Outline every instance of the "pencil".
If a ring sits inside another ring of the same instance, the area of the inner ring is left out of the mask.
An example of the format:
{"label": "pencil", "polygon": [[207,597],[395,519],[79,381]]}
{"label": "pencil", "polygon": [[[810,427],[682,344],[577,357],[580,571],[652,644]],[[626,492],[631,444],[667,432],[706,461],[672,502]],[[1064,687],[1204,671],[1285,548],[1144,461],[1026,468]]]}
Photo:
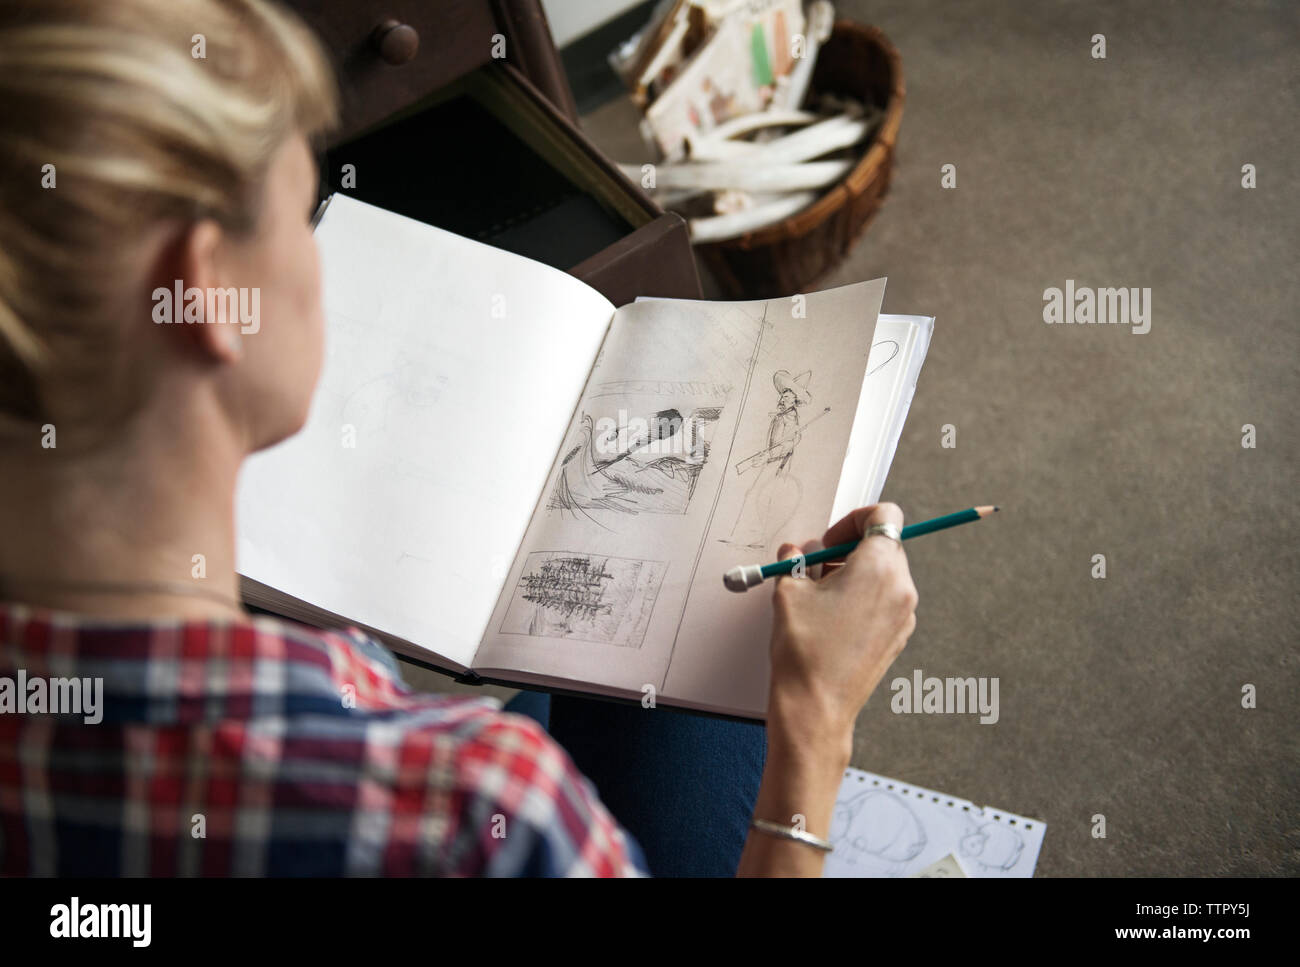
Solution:
{"label": "pencil", "polygon": [[[793,558],[765,565],[740,565],[732,568],[724,576],[724,584],[730,591],[743,592],[770,577],[788,574],[800,563],[807,567],[845,557],[857,547],[861,540],[853,540],[814,552],[799,558]],[[903,527],[900,539],[905,540],[980,519],[998,511],[999,507],[985,504]]]}

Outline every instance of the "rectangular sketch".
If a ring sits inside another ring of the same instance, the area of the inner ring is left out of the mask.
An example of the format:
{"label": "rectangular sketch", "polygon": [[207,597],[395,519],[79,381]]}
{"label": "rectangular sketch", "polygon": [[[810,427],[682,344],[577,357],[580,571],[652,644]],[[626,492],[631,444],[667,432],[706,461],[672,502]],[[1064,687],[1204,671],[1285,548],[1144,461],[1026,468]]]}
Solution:
{"label": "rectangular sketch", "polygon": [[549,551],[529,553],[502,623],[501,633],[588,641],[640,649],[666,569],[665,563],[567,551]]}
{"label": "rectangular sketch", "polygon": [[548,509],[565,515],[580,516],[606,527],[614,517],[609,514],[686,514],[710,454],[714,429],[722,414],[729,386],[706,381],[640,379],[611,381],[596,387],[581,412],[575,437],[569,441],[547,504]]}
{"label": "rectangular sketch", "polygon": [[1032,877],[1046,829],[1046,823],[995,809],[857,769],[845,771],[833,814],[830,838],[836,849],[827,859],[824,874],[828,877],[912,877],[951,854],[968,877]]}

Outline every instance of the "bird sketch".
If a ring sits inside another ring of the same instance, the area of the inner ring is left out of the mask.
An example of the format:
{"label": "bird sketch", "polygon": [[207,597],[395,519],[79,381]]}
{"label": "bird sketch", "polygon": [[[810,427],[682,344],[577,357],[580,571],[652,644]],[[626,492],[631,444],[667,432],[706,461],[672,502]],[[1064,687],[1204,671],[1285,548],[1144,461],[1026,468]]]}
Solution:
{"label": "bird sketch", "polygon": [[626,647],[640,648],[666,569],[662,562],[622,558],[576,552],[562,551],[529,553],[501,626],[501,633],[590,641]]}
{"label": "bird sketch", "polygon": [[737,474],[754,473],[730,532],[720,541],[758,550],[768,546],[798,509],[802,496],[802,483],[793,471],[793,457],[805,431],[818,419],[831,411],[829,406],[806,423],[801,423],[800,410],[811,403],[812,395],[808,387],[812,374],[811,370],[795,375],[782,368],[773,374],[773,384],[777,393],[776,409],[771,413],[765,448],[739,461],[735,466]]}

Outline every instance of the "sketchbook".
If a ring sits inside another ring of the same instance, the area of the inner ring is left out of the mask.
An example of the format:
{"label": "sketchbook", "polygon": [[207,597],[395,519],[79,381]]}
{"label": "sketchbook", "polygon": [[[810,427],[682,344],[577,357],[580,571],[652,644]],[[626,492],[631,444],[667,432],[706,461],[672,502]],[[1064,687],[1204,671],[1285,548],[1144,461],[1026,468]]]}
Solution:
{"label": "sketchbook", "polygon": [[786,298],[732,303],[651,298],[616,307],[592,288],[559,270],[340,195],[333,195],[316,222],[327,329],[323,373],[303,431],[246,461],[238,488],[238,567],[247,603],[311,624],[361,626],[408,659],[475,679],[678,706],[753,719],[765,717],[769,676],[770,583],[741,595],[726,591],[721,577],[733,564],[771,561],[782,541],[818,537],[830,522],[880,495],[930,338],[933,318],[880,315],[884,279]]}
{"label": "sketchbook", "polygon": [[830,839],[835,848],[825,861],[824,877],[1032,877],[1047,827],[1046,823],[975,803],[850,767],[844,773],[832,819]]}

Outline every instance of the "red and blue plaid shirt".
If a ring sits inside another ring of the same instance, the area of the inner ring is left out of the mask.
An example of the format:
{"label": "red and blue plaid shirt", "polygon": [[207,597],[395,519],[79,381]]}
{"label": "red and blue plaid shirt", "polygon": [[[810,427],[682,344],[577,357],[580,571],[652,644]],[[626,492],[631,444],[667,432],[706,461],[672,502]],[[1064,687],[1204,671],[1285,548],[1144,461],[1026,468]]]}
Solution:
{"label": "red and blue plaid shirt", "polygon": [[[377,875],[382,874],[641,875],[646,869],[637,843],[614,821],[566,753],[533,720],[499,711],[495,700],[416,694],[403,684],[391,654],[359,631],[323,632],[267,617],[227,622],[109,623],[15,605],[0,605],[0,691],[8,678],[10,709],[0,700],[0,872],[10,875]],[[101,679],[100,722],[87,725],[82,714],[34,713],[12,704],[21,671],[24,679]]]}

